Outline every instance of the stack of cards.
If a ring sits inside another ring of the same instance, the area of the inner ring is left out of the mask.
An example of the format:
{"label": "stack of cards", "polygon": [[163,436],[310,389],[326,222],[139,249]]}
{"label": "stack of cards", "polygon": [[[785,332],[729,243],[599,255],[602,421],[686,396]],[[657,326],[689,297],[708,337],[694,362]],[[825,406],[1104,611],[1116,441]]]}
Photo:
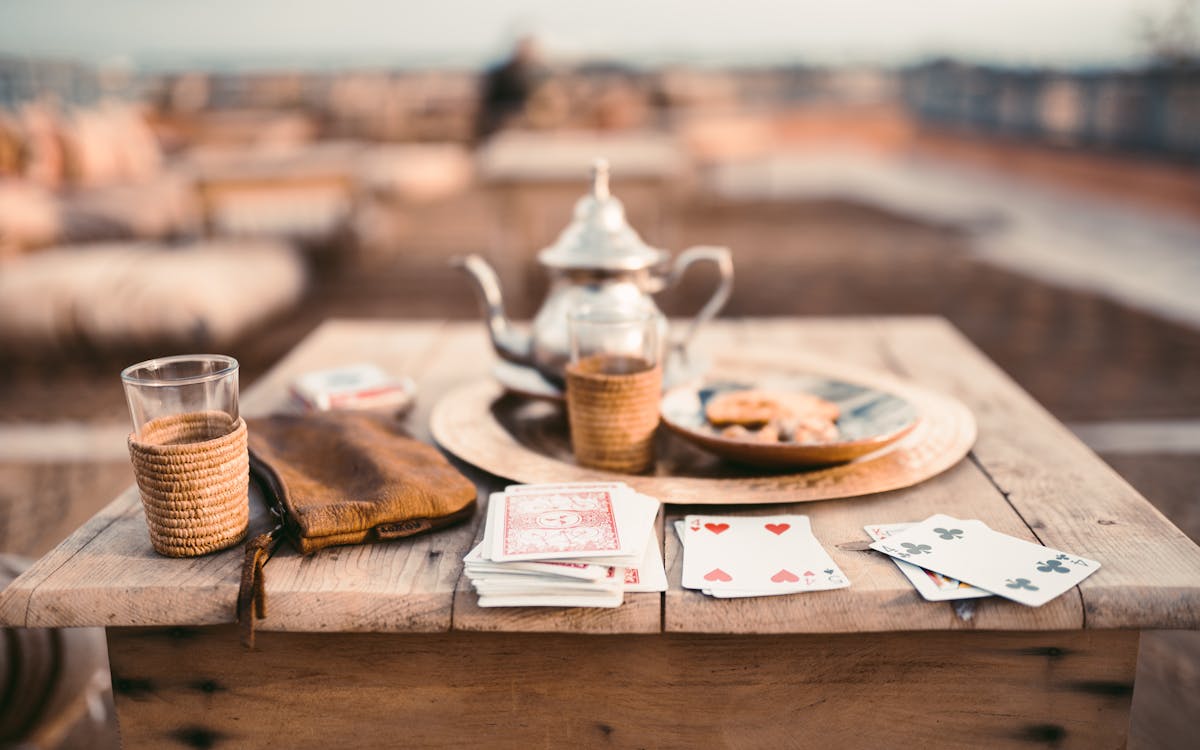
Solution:
{"label": "stack of cards", "polygon": [[353,365],[305,373],[296,379],[291,386],[292,398],[307,411],[321,411],[345,409],[389,409],[398,411],[410,405],[417,387],[410,377],[397,378],[390,375],[376,365],[367,363]]}
{"label": "stack of cards", "polygon": [[684,588],[697,589],[716,598],[766,596],[849,587],[849,581],[814,536],[807,516],[791,515],[746,517],[690,515],[674,525],[684,547],[682,584]]}
{"label": "stack of cards", "polygon": [[479,595],[479,606],[568,606],[615,607],[621,605],[626,591],[665,591],[666,577],[654,523],[660,506],[659,500],[637,493],[623,483],[513,485],[490,497],[483,540],[464,559],[465,571]]}
{"label": "stack of cards", "polygon": [[979,520],[962,520],[939,514],[919,523],[867,526],[866,531],[875,541],[869,546],[891,556],[925,599],[935,601],[981,597],[995,594],[1029,606],[1040,606],[1065,592],[1101,567],[1099,562],[1043,546],[994,531]]}

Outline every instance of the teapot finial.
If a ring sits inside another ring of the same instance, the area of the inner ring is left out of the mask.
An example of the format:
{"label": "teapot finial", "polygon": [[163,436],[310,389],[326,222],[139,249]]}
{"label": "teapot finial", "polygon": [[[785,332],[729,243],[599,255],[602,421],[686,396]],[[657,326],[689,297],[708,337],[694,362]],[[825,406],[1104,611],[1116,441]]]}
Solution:
{"label": "teapot finial", "polygon": [[609,163],[607,159],[601,158],[596,158],[593,163],[592,173],[593,181],[593,187],[592,191],[593,197],[599,200],[607,200],[611,195],[609,187]]}

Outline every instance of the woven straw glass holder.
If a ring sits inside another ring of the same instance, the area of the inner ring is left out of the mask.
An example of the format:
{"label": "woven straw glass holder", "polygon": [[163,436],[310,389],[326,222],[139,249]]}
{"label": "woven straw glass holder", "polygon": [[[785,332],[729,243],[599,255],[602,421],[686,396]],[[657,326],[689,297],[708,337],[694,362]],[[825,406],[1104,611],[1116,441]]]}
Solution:
{"label": "woven straw glass holder", "polygon": [[578,463],[588,467],[624,473],[641,473],[651,468],[655,462],[654,437],[659,421],[659,404],[661,396],[661,370],[659,366],[631,374],[605,374],[596,371],[598,358],[590,358],[568,365],[566,372],[568,413],[573,450]]}
{"label": "woven straw glass holder", "polygon": [[141,441],[129,435],[128,446],[154,549],[162,555],[174,557],[199,556],[230,547],[245,539],[249,520],[248,490],[249,474],[246,424],[240,417],[235,421],[224,412],[198,412],[159,418],[143,426]]}

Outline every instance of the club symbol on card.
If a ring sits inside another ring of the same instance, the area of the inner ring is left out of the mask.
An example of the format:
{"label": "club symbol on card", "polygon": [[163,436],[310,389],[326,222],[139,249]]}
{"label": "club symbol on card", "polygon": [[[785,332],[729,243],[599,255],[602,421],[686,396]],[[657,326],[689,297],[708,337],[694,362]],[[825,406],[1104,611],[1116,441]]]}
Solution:
{"label": "club symbol on card", "polygon": [[1063,565],[1058,559],[1052,559],[1039,564],[1036,569],[1041,572],[1047,572],[1068,573],[1071,571]]}
{"label": "club symbol on card", "polygon": [[1040,588],[1034,585],[1033,586],[1029,579],[1023,578],[1014,579],[1007,579],[1006,587],[1013,589],[1022,589],[1032,591],[1036,591]]}
{"label": "club symbol on card", "polygon": [[732,581],[732,576],[719,568],[716,568],[703,576],[705,580],[714,581],[728,582]]}
{"label": "club symbol on card", "polygon": [[729,523],[704,523],[705,528],[715,534],[720,534],[730,528]]}
{"label": "club symbol on card", "polygon": [[916,544],[909,542],[905,542],[900,545],[911,555],[917,555],[930,552],[933,548],[929,545],[923,544]]}
{"label": "club symbol on card", "polygon": [[772,581],[777,583],[790,582],[796,582],[800,579],[797,575],[785,569],[782,569],[771,577]]}
{"label": "club symbol on card", "polygon": [[778,536],[790,529],[790,524],[786,523],[769,523],[764,525],[765,529]]}
{"label": "club symbol on card", "polygon": [[948,540],[953,540],[962,538],[964,532],[960,529],[948,529],[939,527],[932,530],[938,534],[941,539]]}

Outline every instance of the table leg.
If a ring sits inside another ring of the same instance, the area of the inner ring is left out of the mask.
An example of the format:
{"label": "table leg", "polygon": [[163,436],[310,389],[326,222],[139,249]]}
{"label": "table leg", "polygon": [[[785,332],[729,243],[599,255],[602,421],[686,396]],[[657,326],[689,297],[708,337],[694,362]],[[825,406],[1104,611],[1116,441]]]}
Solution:
{"label": "table leg", "polygon": [[259,651],[243,652],[233,626],[162,629],[110,629],[107,636],[124,747],[287,747],[292,748],[465,746],[468,742],[489,747],[867,747],[1123,747],[1127,731],[1139,633],[1107,631],[1029,633],[937,632],[770,636],[657,635],[595,636],[458,632],[432,635],[259,633]]}

